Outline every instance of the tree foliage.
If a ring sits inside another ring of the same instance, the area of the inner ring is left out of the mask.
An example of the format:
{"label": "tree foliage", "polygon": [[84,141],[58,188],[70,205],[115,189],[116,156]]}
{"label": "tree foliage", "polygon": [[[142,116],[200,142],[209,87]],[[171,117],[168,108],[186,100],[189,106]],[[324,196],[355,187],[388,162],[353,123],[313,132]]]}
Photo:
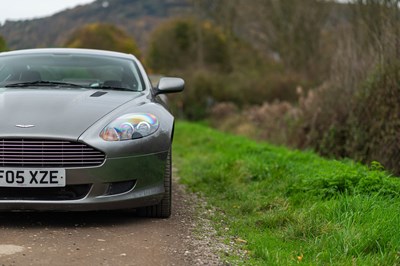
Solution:
{"label": "tree foliage", "polygon": [[140,53],[137,45],[134,39],[126,34],[124,31],[113,25],[109,24],[94,23],[92,24],[88,24],[80,28],[73,32],[71,36],[66,43],[65,46],[71,48],[86,48],[108,50],[116,51],[120,52],[133,54],[140,57]]}
{"label": "tree foliage", "polygon": [[168,22],[160,27],[152,34],[147,59],[147,63],[153,70],[163,72],[175,69],[184,69],[190,66],[213,68],[220,70],[227,70],[230,66],[230,60],[228,44],[225,36],[222,31],[209,22],[199,22],[189,19],[179,19]]}

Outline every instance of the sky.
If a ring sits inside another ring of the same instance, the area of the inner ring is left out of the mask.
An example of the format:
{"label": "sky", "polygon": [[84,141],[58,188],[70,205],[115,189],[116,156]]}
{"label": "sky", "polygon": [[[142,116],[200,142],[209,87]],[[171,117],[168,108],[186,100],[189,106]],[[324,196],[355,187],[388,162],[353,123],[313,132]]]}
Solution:
{"label": "sky", "polygon": [[29,19],[49,16],[65,9],[74,7],[81,4],[86,4],[95,1],[93,0],[10,0],[0,0],[0,24],[2,24],[7,20],[16,20]]}

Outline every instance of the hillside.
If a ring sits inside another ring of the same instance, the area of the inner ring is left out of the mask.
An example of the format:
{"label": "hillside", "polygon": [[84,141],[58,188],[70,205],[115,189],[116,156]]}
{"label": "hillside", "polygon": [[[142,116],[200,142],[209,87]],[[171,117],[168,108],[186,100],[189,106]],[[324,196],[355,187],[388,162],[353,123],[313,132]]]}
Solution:
{"label": "hillside", "polygon": [[0,33],[5,39],[10,49],[19,49],[39,47],[58,47],[62,45],[73,31],[84,24],[97,22],[112,23],[123,29],[135,38],[142,49],[145,48],[149,34],[154,28],[165,20],[172,17],[183,15],[189,12],[191,7],[189,0],[148,0],[144,1],[138,0],[98,0],[91,4],[79,6],[75,8],[66,10],[49,17],[37,19],[21,21],[7,21],[4,25],[0,26]]}

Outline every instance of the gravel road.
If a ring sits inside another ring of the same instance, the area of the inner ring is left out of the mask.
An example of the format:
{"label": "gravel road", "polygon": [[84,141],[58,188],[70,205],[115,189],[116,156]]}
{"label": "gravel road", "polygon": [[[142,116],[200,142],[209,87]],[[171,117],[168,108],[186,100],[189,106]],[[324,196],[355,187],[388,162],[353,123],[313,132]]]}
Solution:
{"label": "gravel road", "polygon": [[[215,253],[217,249],[221,250],[226,249],[222,244],[218,244],[212,229],[196,209],[196,204],[199,204],[194,196],[186,193],[183,187],[174,183],[174,189],[173,216],[169,219],[151,219],[136,217],[130,213],[112,212],[56,213],[0,213],[0,266],[19,265],[131,265],[219,265],[223,264]],[[206,230],[204,234],[199,235],[198,230]]]}

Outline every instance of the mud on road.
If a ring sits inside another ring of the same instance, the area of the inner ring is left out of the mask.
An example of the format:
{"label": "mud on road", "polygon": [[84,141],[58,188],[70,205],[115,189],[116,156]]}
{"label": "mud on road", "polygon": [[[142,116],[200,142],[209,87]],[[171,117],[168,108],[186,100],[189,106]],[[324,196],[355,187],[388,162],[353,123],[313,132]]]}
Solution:
{"label": "mud on road", "polygon": [[[199,216],[196,212],[194,206],[198,203],[175,182],[173,192],[173,215],[168,219],[152,219],[136,217],[132,213],[116,212],[55,213],[0,213],[0,266],[29,265],[184,265],[222,265],[215,249],[215,241],[207,231],[205,238],[200,239],[196,234],[199,222]],[[212,231],[211,227],[202,230]]]}

